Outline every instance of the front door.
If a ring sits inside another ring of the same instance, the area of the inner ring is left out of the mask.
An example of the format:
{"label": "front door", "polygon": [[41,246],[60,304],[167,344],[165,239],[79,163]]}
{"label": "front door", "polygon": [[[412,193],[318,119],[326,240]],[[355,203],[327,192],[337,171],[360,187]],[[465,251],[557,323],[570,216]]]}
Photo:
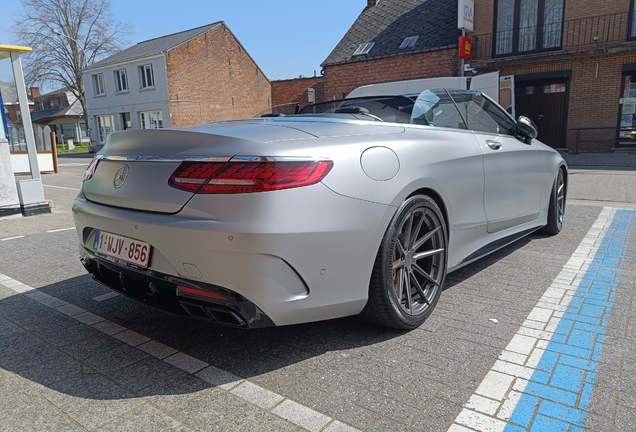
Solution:
{"label": "front door", "polygon": [[467,125],[481,146],[484,155],[483,162],[485,177],[484,207],[487,218],[487,231],[491,233],[503,231],[534,220],[539,217],[540,202],[544,178],[544,153],[536,142],[527,143],[517,137],[517,129],[515,121],[500,107],[482,95],[468,92],[454,92],[453,97],[460,112]]}
{"label": "front door", "polygon": [[567,92],[569,80],[565,78],[535,81],[526,81],[517,83],[515,87],[515,99],[516,115],[522,115],[528,117],[536,123],[539,132],[537,139],[553,148],[565,148],[565,141],[567,122],[567,105],[568,101]]}

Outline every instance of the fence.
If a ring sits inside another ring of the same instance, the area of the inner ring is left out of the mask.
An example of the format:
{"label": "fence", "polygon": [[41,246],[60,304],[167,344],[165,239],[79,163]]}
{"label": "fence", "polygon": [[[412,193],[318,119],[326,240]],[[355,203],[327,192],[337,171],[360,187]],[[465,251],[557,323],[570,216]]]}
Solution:
{"label": "fence", "polygon": [[[617,145],[620,141],[617,140],[617,134],[621,129],[618,127],[584,127],[580,128],[571,128],[567,130],[576,132],[575,147],[574,154],[578,154],[582,146],[584,150],[590,150],[585,148],[585,146],[591,144],[597,146],[602,143],[610,143]],[[633,144],[633,141],[630,141],[629,144]]]}
{"label": "fence", "polygon": [[[619,13],[548,23],[542,26],[532,26],[500,31],[492,33],[473,36],[473,60],[485,60],[495,57],[506,57],[527,54],[542,54],[560,50],[575,52],[605,49],[622,46],[625,41],[631,38],[636,38],[630,26],[630,19],[631,13]],[[541,44],[541,48],[536,49],[537,44]]]}

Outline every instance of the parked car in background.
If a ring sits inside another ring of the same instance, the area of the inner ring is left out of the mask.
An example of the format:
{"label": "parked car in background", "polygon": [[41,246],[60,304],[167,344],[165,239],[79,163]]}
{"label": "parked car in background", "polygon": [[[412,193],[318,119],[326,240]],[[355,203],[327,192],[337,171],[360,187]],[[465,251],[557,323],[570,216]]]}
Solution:
{"label": "parked car in background", "polygon": [[178,129],[114,132],[89,167],[73,209],[79,237],[81,260],[96,281],[122,294],[173,313],[191,315],[241,327],[286,325],[360,314],[372,322],[399,329],[416,328],[429,316],[439,299],[447,274],[537,230],[556,235],[562,228],[568,176],[566,164],[557,152],[536,140],[536,128],[527,117],[517,121],[487,96],[478,91],[439,89],[408,96],[370,96],[305,106],[298,115],[216,122]]}

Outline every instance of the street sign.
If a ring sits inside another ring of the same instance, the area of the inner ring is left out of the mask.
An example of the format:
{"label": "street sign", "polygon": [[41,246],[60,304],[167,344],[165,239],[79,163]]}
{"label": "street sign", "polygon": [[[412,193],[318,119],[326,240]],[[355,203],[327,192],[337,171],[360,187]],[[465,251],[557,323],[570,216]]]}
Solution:
{"label": "street sign", "polygon": [[458,28],[465,31],[470,32],[474,32],[474,0],[458,0]]}
{"label": "street sign", "polygon": [[466,59],[470,59],[472,54],[472,47],[471,38],[460,36],[459,39],[459,57],[462,58]]}
{"label": "street sign", "polygon": [[315,92],[314,88],[309,88],[307,89],[308,93],[308,102],[310,103],[314,103],[315,99]]}

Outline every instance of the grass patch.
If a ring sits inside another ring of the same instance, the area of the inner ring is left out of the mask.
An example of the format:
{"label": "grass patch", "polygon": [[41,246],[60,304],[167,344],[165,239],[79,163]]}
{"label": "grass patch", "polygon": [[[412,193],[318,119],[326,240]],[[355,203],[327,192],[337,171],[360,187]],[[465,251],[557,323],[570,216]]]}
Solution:
{"label": "grass patch", "polygon": [[84,144],[76,144],[74,149],[69,151],[65,143],[65,145],[63,149],[62,144],[58,144],[56,145],[58,154],[75,153],[85,153],[89,151],[89,148],[90,144],[86,143],[82,143]]}

